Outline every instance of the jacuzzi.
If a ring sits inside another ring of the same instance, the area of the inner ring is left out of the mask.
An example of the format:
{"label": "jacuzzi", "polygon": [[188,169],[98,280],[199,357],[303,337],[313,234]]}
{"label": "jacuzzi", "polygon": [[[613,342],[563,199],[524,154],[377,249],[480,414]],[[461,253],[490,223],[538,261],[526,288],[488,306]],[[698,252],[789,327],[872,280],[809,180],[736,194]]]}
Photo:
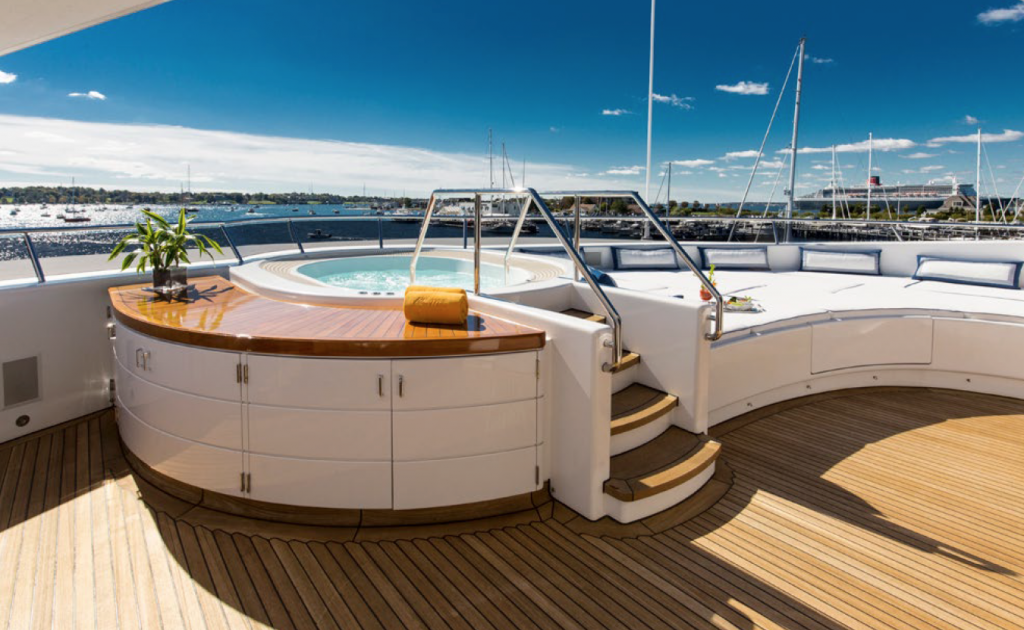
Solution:
{"label": "jacuzzi", "polygon": [[[410,283],[411,253],[375,253],[362,253],[318,259],[292,257],[255,261],[231,269],[230,276],[233,282],[251,292],[271,298],[321,304],[399,306],[405,289]],[[504,263],[504,252],[484,251],[482,255],[480,270],[481,292],[499,296],[505,290],[514,290],[566,277],[570,271],[567,261],[545,257],[516,254],[510,258],[507,274]],[[419,285],[457,287],[472,291],[474,282],[474,267],[472,252],[461,250],[433,250],[422,254],[418,260],[415,283]]]}

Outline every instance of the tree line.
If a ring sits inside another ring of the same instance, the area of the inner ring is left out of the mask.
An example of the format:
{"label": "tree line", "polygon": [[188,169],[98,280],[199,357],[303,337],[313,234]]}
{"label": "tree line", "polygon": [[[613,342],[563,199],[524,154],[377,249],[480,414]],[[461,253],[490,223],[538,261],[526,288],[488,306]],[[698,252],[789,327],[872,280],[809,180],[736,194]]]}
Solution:
{"label": "tree line", "polygon": [[[378,202],[381,198],[364,196],[346,196],[324,193],[304,193],[300,192],[282,193],[202,192],[185,193],[144,192],[98,188],[55,186],[30,186],[26,187],[0,187],[0,203],[11,204],[62,204],[79,203],[83,204],[184,205],[224,204],[232,205],[275,204],[281,205],[361,203]],[[414,200],[403,198],[394,200],[408,206]]]}

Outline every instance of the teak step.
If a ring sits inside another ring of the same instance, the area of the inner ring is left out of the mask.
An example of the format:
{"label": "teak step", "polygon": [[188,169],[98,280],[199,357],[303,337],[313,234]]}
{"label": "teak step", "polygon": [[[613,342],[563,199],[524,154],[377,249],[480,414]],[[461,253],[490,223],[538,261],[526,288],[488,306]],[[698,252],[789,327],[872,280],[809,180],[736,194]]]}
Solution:
{"label": "teak step", "polygon": [[612,395],[611,435],[617,435],[641,427],[667,414],[678,405],[678,398],[667,393],[639,384],[633,384]]}
{"label": "teak step", "polygon": [[561,314],[577,318],[602,324],[606,323],[606,317],[604,316],[577,309],[568,309],[561,312]]}
{"label": "teak step", "polygon": [[621,501],[637,501],[671,489],[693,478],[711,466],[719,455],[721,444],[704,436],[699,436],[677,427],[671,427],[657,438],[637,448],[611,458],[610,477],[604,484],[604,492]]}
{"label": "teak step", "polygon": [[627,351],[623,355],[622,359],[616,363],[611,365],[609,372],[615,374],[639,364],[641,359],[639,354]]}

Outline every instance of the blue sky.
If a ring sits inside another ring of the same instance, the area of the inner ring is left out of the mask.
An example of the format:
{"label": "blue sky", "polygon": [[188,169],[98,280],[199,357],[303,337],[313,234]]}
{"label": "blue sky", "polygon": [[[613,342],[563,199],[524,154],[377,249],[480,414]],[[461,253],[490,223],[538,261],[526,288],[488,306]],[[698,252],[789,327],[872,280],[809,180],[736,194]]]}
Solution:
{"label": "blue sky", "polygon": [[[528,159],[528,185],[610,185],[642,189],[645,144],[649,5],[601,0],[495,3],[448,0],[373,2],[234,0],[174,0],[164,5],[0,58],[0,146],[0,181],[60,183],[74,174],[86,184],[148,189],[177,188],[186,163],[192,164],[195,188],[359,191],[364,183],[376,193],[426,193],[430,187],[486,183],[486,140],[488,126],[518,164]],[[866,176],[866,155],[858,144],[872,131],[882,147],[905,147],[876,153],[876,163],[886,181],[919,182],[950,175],[973,180],[974,146],[966,142],[929,140],[972,134],[979,124],[991,138],[986,145],[1001,192],[1010,193],[1024,170],[1023,84],[1015,79],[1024,30],[1024,2],[1013,0],[970,2],[762,2],[700,3],[663,0],[658,5],[655,86],[654,139],[655,183],[667,161],[676,161],[672,197],[713,201],[739,198],[752,159],[720,159],[727,153],[757,149],[799,36],[808,36],[800,146],[849,145],[840,160],[847,182]],[[801,193],[827,181],[826,153],[800,155]],[[789,141],[792,93],[785,97],[769,146],[769,163]],[[742,83],[766,94],[744,94],[715,88]],[[754,197],[766,197],[768,176],[758,178]]]}

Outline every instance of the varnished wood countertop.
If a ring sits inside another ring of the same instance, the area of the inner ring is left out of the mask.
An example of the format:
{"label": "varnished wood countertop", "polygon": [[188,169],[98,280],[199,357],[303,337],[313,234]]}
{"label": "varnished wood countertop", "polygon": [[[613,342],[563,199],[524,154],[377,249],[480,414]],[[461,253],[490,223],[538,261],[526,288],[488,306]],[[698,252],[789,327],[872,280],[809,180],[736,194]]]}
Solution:
{"label": "varnished wood countertop", "polygon": [[542,348],[545,342],[545,332],[496,317],[471,311],[467,323],[462,326],[412,324],[406,321],[401,310],[394,308],[309,305],[274,300],[245,291],[224,278],[214,276],[190,280],[196,285],[185,298],[171,302],[163,301],[144,289],[144,284],[109,288],[114,315],[120,324],[152,337],[195,346],[241,352],[311,356],[369,358],[450,356],[524,351]]}

